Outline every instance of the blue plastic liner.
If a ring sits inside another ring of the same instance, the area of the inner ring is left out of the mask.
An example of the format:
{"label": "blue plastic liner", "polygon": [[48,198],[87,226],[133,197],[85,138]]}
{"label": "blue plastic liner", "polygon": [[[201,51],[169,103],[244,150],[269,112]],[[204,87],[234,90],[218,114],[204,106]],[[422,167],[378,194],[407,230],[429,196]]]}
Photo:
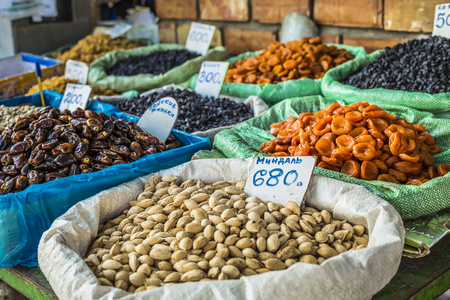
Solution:
{"label": "blue plastic liner", "polygon": [[[102,191],[144,175],[181,164],[190,160],[193,154],[200,150],[210,149],[209,139],[196,136],[174,129],[171,134],[175,136],[185,145],[183,147],[146,156],[136,161],[131,163],[112,166],[100,171],[72,176],[41,184],[33,185],[21,192],[4,195],[0,195],[0,268],[12,267],[18,264],[30,267],[37,266],[37,250],[39,241],[44,231],[48,229],[54,220],[65,212],[76,203],[96,194]],[[40,106],[40,94],[15,98],[0,102],[0,104],[11,106],[30,103]],[[47,105],[58,107],[62,97],[60,93],[44,91],[45,99]],[[119,112],[110,114],[116,117],[123,117],[130,121],[134,118]],[[95,110],[96,106],[94,101],[88,108]]]}

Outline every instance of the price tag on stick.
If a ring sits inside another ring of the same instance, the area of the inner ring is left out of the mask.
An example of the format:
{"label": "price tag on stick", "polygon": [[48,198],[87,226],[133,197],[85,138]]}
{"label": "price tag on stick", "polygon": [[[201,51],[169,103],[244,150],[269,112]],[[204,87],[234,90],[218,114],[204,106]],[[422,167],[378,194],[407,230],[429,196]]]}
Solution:
{"label": "price tag on stick", "polygon": [[435,14],[434,24],[433,29],[433,36],[442,36],[448,38],[450,38],[450,3],[446,4],[442,4],[436,5]]}
{"label": "price tag on stick", "polygon": [[156,102],[151,106],[147,110],[141,117],[137,125],[145,131],[151,134],[156,137],[162,142],[166,141],[177,119],[178,113],[178,104],[174,98],[170,97],[165,97]]}
{"label": "price tag on stick", "polygon": [[298,157],[257,157],[255,158],[247,180],[244,191],[249,195],[258,197],[262,199],[276,202],[285,205],[287,201],[294,201],[302,207],[303,203],[303,199],[309,184],[310,178],[316,162],[316,157],[312,156],[302,156]]}
{"label": "price tag on stick", "polygon": [[65,108],[72,112],[79,108],[86,109],[92,89],[92,87],[87,85],[67,84],[62,101],[59,108],[62,112]]}
{"label": "price tag on stick", "polygon": [[132,25],[125,23],[118,23],[118,24],[105,31],[105,34],[109,34],[110,35],[112,39],[114,39],[125,33],[131,29],[132,27]]}
{"label": "price tag on stick", "polygon": [[192,22],[189,33],[186,43],[185,48],[191,51],[199,53],[202,55],[206,54],[210,46],[213,35],[215,30],[215,26],[210,25],[206,25],[198,23]]}
{"label": "price tag on stick", "polygon": [[211,96],[215,98],[219,96],[223,83],[229,64],[228,62],[218,62],[206,61],[202,63],[195,89],[196,92],[204,96]]}
{"label": "price tag on stick", "polygon": [[86,84],[87,82],[89,69],[88,65],[82,62],[77,61],[73,60],[68,60],[66,63],[65,68],[65,72],[64,77],[68,79],[75,79],[81,84]]}

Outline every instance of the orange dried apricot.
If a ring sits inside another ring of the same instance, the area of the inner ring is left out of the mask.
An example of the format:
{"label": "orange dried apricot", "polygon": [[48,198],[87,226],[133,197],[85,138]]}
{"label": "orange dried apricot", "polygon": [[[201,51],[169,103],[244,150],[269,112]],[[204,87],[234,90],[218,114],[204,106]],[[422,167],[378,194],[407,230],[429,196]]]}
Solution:
{"label": "orange dried apricot", "polygon": [[331,126],[331,131],[337,135],[347,135],[353,128],[352,124],[351,123],[346,117],[340,116],[339,117],[335,117],[332,121]]}
{"label": "orange dried apricot", "polygon": [[361,178],[367,180],[376,180],[378,176],[378,169],[375,163],[374,163],[370,161],[363,161],[361,165]]}
{"label": "orange dried apricot", "polygon": [[393,183],[400,184],[400,183],[396,178],[391,175],[387,174],[380,174],[377,178],[377,180],[382,181],[389,182]]}
{"label": "orange dried apricot", "polygon": [[361,167],[359,163],[357,161],[353,160],[348,160],[346,161],[345,161],[341,169],[341,173],[357,178],[359,178],[360,177]]}
{"label": "orange dried apricot", "polygon": [[353,149],[353,147],[356,143],[353,137],[349,135],[342,135],[336,138],[336,145],[339,147],[344,147],[350,151],[354,150]]}
{"label": "orange dried apricot", "polygon": [[367,161],[372,160],[375,156],[376,152],[375,147],[367,143],[359,143],[354,146],[352,152],[354,156],[358,159],[362,161]]}
{"label": "orange dried apricot", "polygon": [[437,167],[437,171],[440,176],[445,176],[450,170],[450,165],[448,164],[441,164]]}
{"label": "orange dried apricot", "polygon": [[326,139],[321,139],[316,142],[315,147],[319,154],[323,156],[330,156],[332,152],[335,148],[333,141]]}

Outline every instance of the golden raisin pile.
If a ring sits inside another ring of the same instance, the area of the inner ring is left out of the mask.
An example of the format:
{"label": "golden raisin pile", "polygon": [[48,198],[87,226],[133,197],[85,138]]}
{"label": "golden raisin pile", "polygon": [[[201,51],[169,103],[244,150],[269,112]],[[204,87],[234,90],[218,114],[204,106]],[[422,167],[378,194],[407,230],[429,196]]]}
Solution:
{"label": "golden raisin pile", "polygon": [[341,107],[339,103],[335,103],[315,113],[306,112],[299,114],[298,118],[288,116],[287,120],[274,123],[270,126],[270,133],[277,138],[265,142],[259,147],[260,152],[274,156],[304,156],[313,155],[318,157],[318,167],[346,174],[353,177],[368,180],[376,180],[413,185],[419,185],[438,176],[443,176],[450,171],[450,164],[441,164],[436,168],[433,156],[442,150],[422,124],[412,124],[404,119],[396,117],[375,105],[371,105],[367,102],[360,102]]}
{"label": "golden raisin pile", "polygon": [[[57,91],[59,93],[64,94],[65,89],[67,84],[71,83],[73,84],[77,84],[77,79],[68,79],[63,76],[54,76],[47,79],[42,82],[43,90]],[[101,87],[92,87],[91,97],[96,96],[110,96],[115,95],[114,91],[105,89]],[[39,85],[37,84],[30,88],[26,95],[32,95],[39,92]]]}
{"label": "golden raisin pile", "polygon": [[66,52],[53,54],[53,57],[58,60],[65,62],[70,59],[84,62],[89,64],[98,58],[103,56],[109,52],[122,49],[130,49],[145,46],[144,44],[137,42],[128,40],[123,37],[118,37],[114,39],[111,39],[110,35],[104,34],[99,34],[89,35],[79,41],[76,45]]}
{"label": "golden raisin pile", "polygon": [[354,55],[344,49],[339,49],[335,46],[328,46],[322,43],[320,37],[311,38],[305,37],[298,40],[291,41],[286,43],[272,42],[268,48],[258,55],[248,57],[230,64],[225,80],[225,82],[255,84],[264,85],[270,82],[274,84],[285,81],[305,78],[316,79],[322,78],[328,70],[350,60],[354,59]]}

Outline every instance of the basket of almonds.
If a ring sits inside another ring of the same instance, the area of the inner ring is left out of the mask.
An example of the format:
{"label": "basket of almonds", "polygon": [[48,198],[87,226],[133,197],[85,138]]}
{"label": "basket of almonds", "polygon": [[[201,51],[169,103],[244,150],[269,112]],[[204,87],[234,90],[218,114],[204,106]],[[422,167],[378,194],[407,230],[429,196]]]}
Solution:
{"label": "basket of almonds", "polygon": [[364,188],[314,174],[305,197],[307,206],[301,206],[302,199],[281,204],[244,193],[249,168],[253,163],[252,159],[193,160],[176,167],[142,177],[105,191],[77,204],[57,220],[43,236],[39,246],[39,265],[60,299],[108,299],[112,298],[161,299],[179,299],[188,297],[198,299],[269,299],[275,297],[279,299],[307,298],[368,299],[387,284],[397,271],[402,252],[404,233],[401,218],[392,206]]}

